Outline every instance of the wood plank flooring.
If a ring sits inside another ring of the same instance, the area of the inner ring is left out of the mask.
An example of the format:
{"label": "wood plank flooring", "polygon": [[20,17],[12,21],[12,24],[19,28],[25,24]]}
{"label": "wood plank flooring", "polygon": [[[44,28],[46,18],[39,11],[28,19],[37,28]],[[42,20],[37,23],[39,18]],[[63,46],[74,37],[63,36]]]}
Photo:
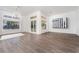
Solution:
{"label": "wood plank flooring", "polygon": [[0,40],[0,53],[78,53],[79,51],[79,37],[75,35],[68,34],[54,33],[47,33],[39,35],[27,33],[24,33],[24,36],[18,37],[11,39],[4,40]]}

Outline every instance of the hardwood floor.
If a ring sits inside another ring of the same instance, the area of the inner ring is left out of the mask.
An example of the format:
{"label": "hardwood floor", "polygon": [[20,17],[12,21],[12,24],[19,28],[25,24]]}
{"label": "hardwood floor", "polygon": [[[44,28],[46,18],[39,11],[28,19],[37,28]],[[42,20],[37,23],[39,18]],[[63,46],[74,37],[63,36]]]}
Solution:
{"label": "hardwood floor", "polygon": [[39,35],[27,33],[23,33],[26,35],[19,37],[18,37],[11,39],[4,40],[0,40],[0,52],[3,53],[74,53],[79,52],[79,37],[75,35],[68,34],[54,33],[47,33]]}

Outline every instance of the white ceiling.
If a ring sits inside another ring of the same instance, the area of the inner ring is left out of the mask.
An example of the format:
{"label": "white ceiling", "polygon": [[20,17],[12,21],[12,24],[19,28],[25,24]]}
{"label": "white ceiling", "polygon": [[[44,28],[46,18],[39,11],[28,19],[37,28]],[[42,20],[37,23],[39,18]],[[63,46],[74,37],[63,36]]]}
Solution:
{"label": "white ceiling", "polygon": [[57,14],[71,11],[76,10],[79,8],[78,6],[17,6],[19,7],[15,6],[0,6],[0,9],[3,10],[12,11],[16,11],[16,10],[22,14],[22,15],[26,15],[27,17],[27,15],[32,13],[36,11],[40,11],[39,10],[48,16],[52,14]]}

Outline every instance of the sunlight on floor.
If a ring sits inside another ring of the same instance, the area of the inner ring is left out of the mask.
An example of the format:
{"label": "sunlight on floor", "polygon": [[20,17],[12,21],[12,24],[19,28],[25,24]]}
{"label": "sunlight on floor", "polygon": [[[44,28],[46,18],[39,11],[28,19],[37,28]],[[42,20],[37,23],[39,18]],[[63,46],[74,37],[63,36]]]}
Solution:
{"label": "sunlight on floor", "polygon": [[21,33],[18,33],[16,34],[5,35],[1,36],[0,40],[4,40],[17,37],[25,35]]}

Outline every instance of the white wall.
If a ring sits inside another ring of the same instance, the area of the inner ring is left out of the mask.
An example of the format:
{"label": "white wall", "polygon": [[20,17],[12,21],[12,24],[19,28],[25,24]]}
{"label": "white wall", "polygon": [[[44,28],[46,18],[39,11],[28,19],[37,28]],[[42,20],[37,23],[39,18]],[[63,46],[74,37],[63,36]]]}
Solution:
{"label": "white wall", "polygon": [[[36,19],[38,24],[40,24],[40,21],[39,23],[40,19],[41,14],[42,15],[45,16],[39,11],[38,11],[28,15],[29,16],[24,15],[26,16],[21,16],[21,14],[20,13],[10,12],[4,11],[0,11],[0,35],[3,34],[11,33],[22,32],[30,32],[31,28],[30,20],[31,22],[30,18],[31,16],[35,16],[39,17]],[[78,34],[79,36],[79,10],[75,10],[77,11],[73,11],[65,13],[54,15],[49,16],[47,19],[47,30],[51,32],[55,32],[66,33]],[[3,30],[2,27],[2,22],[3,24],[2,19],[2,15],[4,15],[5,14],[12,15],[16,16],[17,14],[20,18],[19,22],[20,20],[20,29],[18,30]],[[52,24],[53,26],[52,21],[54,18],[58,18],[59,17],[69,17],[69,28],[67,29],[56,29],[52,28]],[[41,29],[41,25],[37,26],[37,33],[40,34],[41,32],[40,27]]]}
{"label": "white wall", "polygon": [[[76,11],[73,11],[65,13],[60,14],[52,15],[48,17],[47,18],[47,31],[52,32],[56,32],[65,33],[78,34],[79,36],[79,10],[74,10]],[[22,21],[22,31],[25,32],[30,32],[31,28],[29,27],[31,27],[30,22],[31,21],[30,18],[32,16],[36,16],[34,15],[38,16],[37,21],[38,25],[39,23],[38,19],[39,21],[40,19],[40,17],[41,15],[46,16],[43,14],[39,11],[38,11],[36,12],[35,12],[25,17],[26,16],[23,16]],[[59,17],[65,17],[63,18],[68,17],[69,19],[69,28],[67,29],[56,29],[52,28],[52,24],[53,26],[52,21],[54,18],[58,18]],[[37,28],[38,32],[36,33],[41,33],[41,29],[40,31],[41,26],[37,26]]]}
{"label": "white wall", "polygon": [[[79,14],[79,10],[77,11],[78,10],[74,11],[73,11],[65,13],[54,15],[48,17],[47,20],[47,31],[52,32],[56,32],[65,33],[78,34],[79,34],[79,29],[78,24],[79,26],[79,19],[78,21],[79,17],[78,18]],[[58,18],[59,17],[65,17],[63,18],[68,17],[69,19],[69,28],[67,29],[56,29],[52,28],[52,24],[53,26],[52,21],[54,18]],[[29,15],[28,16],[23,18],[23,22],[22,26],[24,30],[22,31],[26,32],[30,32],[31,28],[29,27],[31,27],[30,22],[31,21],[30,18],[32,16],[37,16],[39,18],[36,19],[38,24],[40,24],[40,22],[39,22],[41,18],[40,17],[41,15],[45,16],[39,11],[37,12],[35,12]],[[41,25],[37,26],[37,33],[39,33],[40,35],[41,32],[40,28],[41,30]]]}
{"label": "white wall", "polygon": [[[76,26],[77,22],[76,24],[77,16],[77,11],[73,11],[71,12],[60,14],[50,16],[48,22],[49,22],[49,26],[48,27],[50,32],[56,32],[65,33],[69,33],[76,34],[76,31],[77,27]],[[53,26],[52,21],[54,18],[58,18],[59,17],[68,17],[69,19],[69,28],[67,29],[58,29],[52,28],[52,24]]]}
{"label": "white wall", "polygon": [[79,37],[79,10],[77,10],[77,15],[76,26],[76,32]]}
{"label": "white wall", "polygon": [[0,10],[0,36],[2,33],[2,18],[1,15],[2,17],[2,12]]}
{"label": "white wall", "polygon": [[27,17],[26,16],[22,16],[22,24],[21,31],[23,32],[27,32],[27,30],[28,28],[27,29],[28,25],[27,22],[28,24],[27,19]]}

